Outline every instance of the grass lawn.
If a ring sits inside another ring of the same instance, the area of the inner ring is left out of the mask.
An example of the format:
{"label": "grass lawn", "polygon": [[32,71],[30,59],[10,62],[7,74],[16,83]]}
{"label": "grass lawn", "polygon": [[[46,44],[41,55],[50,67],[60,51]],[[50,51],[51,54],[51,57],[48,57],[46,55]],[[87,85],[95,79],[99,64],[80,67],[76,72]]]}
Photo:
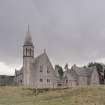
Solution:
{"label": "grass lawn", "polygon": [[51,90],[38,92],[40,93],[37,95],[35,95],[35,90],[28,89],[24,89],[20,87],[0,87],[0,105],[105,105],[105,86],[99,86],[95,87],[94,85],[94,87],[90,86],[91,87],[74,87],[67,89],[63,89]]}

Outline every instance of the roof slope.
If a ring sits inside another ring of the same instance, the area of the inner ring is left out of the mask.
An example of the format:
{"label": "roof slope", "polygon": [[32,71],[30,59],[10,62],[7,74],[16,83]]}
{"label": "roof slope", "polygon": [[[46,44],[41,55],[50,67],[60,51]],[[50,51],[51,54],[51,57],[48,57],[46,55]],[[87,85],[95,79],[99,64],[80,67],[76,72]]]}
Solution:
{"label": "roof slope", "polygon": [[96,67],[83,68],[82,66],[82,68],[75,66],[74,65],[71,69],[76,72],[77,75],[80,76],[88,76],[88,77],[92,75],[93,71],[96,70]]}

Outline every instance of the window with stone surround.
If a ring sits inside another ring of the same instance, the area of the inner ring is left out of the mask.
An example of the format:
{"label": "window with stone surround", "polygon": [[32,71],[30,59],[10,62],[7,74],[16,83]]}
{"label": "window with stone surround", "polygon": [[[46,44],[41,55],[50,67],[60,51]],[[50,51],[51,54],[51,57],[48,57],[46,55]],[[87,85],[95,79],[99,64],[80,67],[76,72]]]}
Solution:
{"label": "window with stone surround", "polygon": [[47,65],[47,74],[50,73],[49,67]]}
{"label": "window with stone surround", "polygon": [[66,83],[68,83],[68,80],[66,80]]}
{"label": "window with stone surround", "polygon": [[28,50],[26,47],[26,55],[24,56],[27,56],[27,52]]}
{"label": "window with stone surround", "polygon": [[31,47],[29,51],[30,51],[30,57],[32,55],[31,52]]}
{"label": "window with stone surround", "polygon": [[47,79],[47,83],[50,83],[50,79]]}
{"label": "window with stone surround", "polygon": [[40,82],[43,82],[43,79],[41,77]]}
{"label": "window with stone surround", "polygon": [[40,65],[40,72],[43,72],[43,65]]}

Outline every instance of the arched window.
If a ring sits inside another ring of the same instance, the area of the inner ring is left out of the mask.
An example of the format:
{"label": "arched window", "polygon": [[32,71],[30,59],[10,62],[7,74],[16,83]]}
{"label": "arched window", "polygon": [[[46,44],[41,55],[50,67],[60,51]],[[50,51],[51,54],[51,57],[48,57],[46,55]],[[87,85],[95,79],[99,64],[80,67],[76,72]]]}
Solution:
{"label": "arched window", "polygon": [[43,79],[41,77],[40,82],[43,82]]}
{"label": "arched window", "polygon": [[47,79],[47,83],[50,83],[50,79]]}
{"label": "arched window", "polygon": [[68,83],[68,80],[66,80],[66,83]]}
{"label": "arched window", "polygon": [[27,57],[27,53],[28,49],[26,47],[26,55]]}
{"label": "arched window", "polygon": [[40,72],[43,72],[43,65],[40,65]]}
{"label": "arched window", "polygon": [[31,55],[31,47],[30,49],[30,57]]}
{"label": "arched window", "polygon": [[47,65],[47,74],[50,73],[49,67]]}
{"label": "arched window", "polygon": [[22,84],[22,80],[20,80],[21,85]]}

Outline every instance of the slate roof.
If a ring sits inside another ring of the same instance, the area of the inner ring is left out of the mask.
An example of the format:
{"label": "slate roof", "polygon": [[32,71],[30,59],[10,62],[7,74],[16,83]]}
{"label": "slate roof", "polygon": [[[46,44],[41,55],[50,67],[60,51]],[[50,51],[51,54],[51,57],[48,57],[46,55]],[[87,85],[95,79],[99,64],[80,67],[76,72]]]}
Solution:
{"label": "slate roof", "polygon": [[78,76],[84,76],[88,77],[91,76],[93,71],[96,70],[96,67],[83,68],[77,67],[78,66],[73,66],[71,69],[71,71],[75,71]]}
{"label": "slate roof", "polygon": [[34,58],[34,64],[40,63],[39,62],[39,60],[43,58],[45,56],[48,58],[47,54],[45,52],[43,53],[38,56]]}
{"label": "slate roof", "polygon": [[[37,67],[40,62],[38,61],[41,60],[44,58],[48,59],[47,60],[50,64],[52,68],[53,69],[53,66],[52,65],[46,52],[45,50],[43,53],[38,56],[34,58],[34,63],[33,64],[34,68]],[[57,78],[55,71],[53,70],[53,71],[56,78]]]}
{"label": "slate roof", "polygon": [[78,80],[78,78],[82,76],[85,77],[91,77],[92,74],[95,69],[96,71],[96,67],[82,68],[81,66],[81,68],[74,65],[71,69],[66,70],[64,73],[64,77],[65,79],[68,78],[71,80]]}

